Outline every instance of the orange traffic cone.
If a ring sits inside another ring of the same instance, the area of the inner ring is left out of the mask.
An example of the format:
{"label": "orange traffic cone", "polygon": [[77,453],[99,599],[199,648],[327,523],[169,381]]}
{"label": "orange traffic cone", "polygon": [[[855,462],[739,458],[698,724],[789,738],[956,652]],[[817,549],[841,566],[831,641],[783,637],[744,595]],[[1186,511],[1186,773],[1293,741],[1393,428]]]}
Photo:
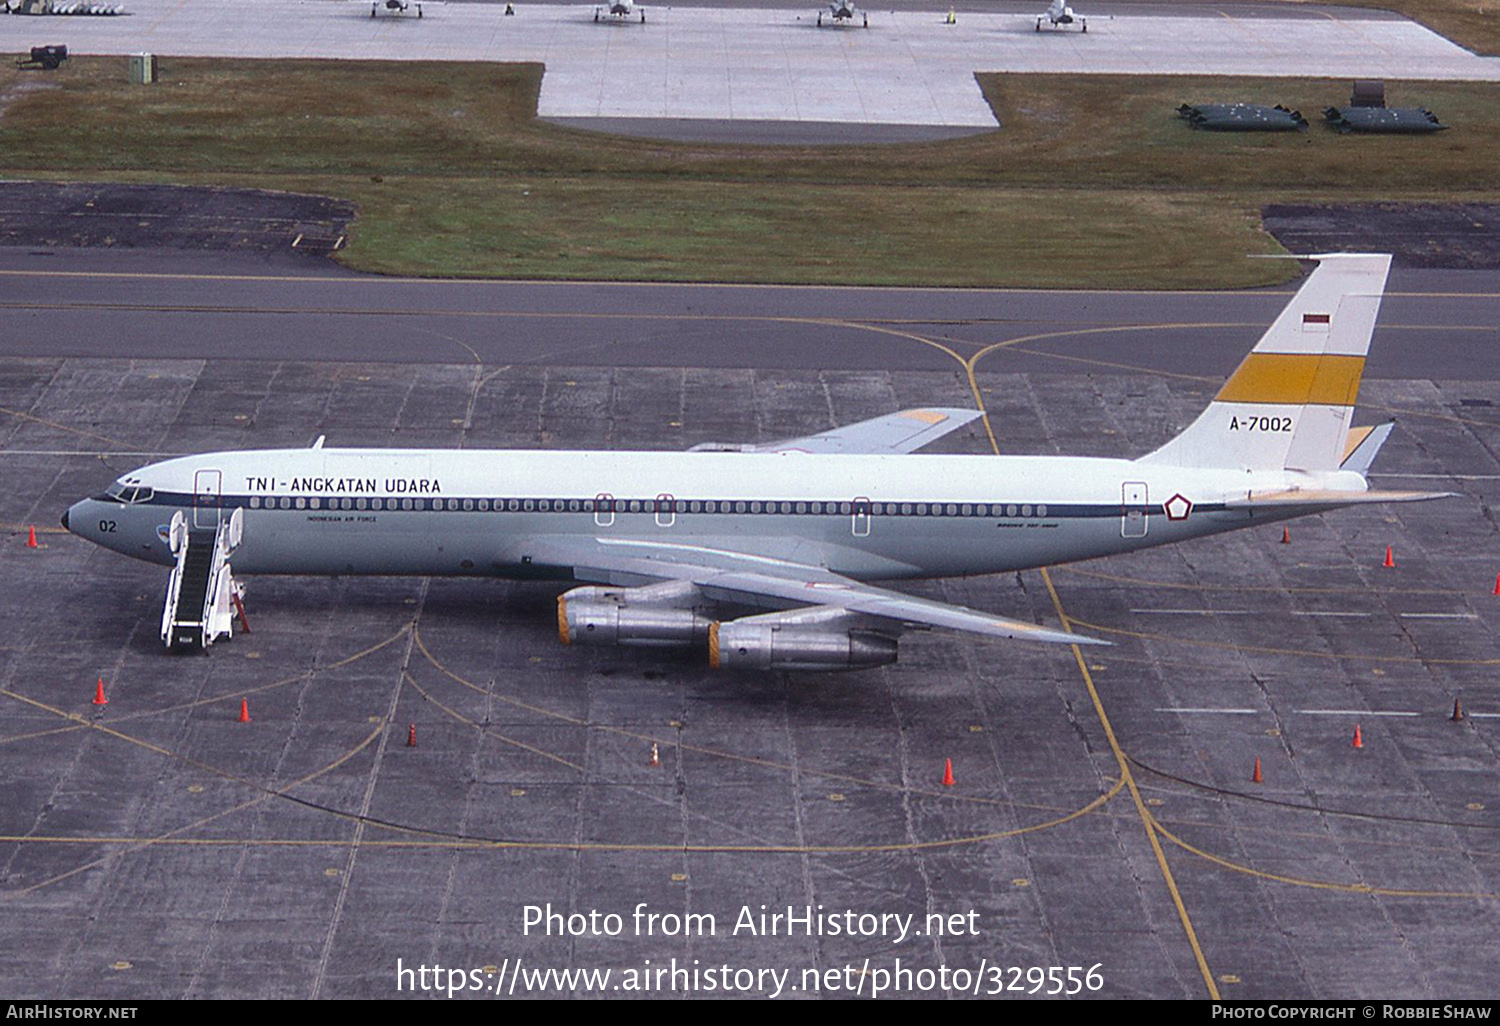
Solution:
{"label": "orange traffic cone", "polygon": [[1396,565],[1394,560],[1392,547],[1388,545],[1386,549],[1385,559],[1383,565],[1385,568],[1392,568]]}
{"label": "orange traffic cone", "polygon": [[409,725],[409,729],[407,743],[407,747],[416,747],[416,737],[415,724],[413,723]]}
{"label": "orange traffic cone", "polygon": [[952,766],[951,757],[945,760],[945,770],[942,782],[943,786],[954,786],[955,782]]}
{"label": "orange traffic cone", "polygon": [[[36,537],[35,525],[30,525],[27,544],[27,547],[34,549],[39,547]],[[1497,587],[1500,587],[1500,579],[1497,579]]]}
{"label": "orange traffic cone", "polygon": [[1290,544],[1289,528],[1284,525],[1283,532],[1283,536],[1281,540],[1281,544]]}
{"label": "orange traffic cone", "polygon": [[1452,722],[1461,722],[1464,718],[1464,714],[1461,707],[1461,703],[1459,698],[1455,696],[1452,714],[1450,718]]}
{"label": "orange traffic cone", "polygon": [[1253,773],[1250,781],[1258,784],[1263,782],[1261,762],[1260,758],[1256,757],[1254,761]]}
{"label": "orange traffic cone", "polygon": [[241,707],[238,722],[243,723],[249,723],[251,720],[248,711],[248,706],[247,699],[242,696]]}
{"label": "orange traffic cone", "polygon": [[653,741],[651,748],[651,752],[648,766],[653,767],[659,767],[660,763],[658,743]]}
{"label": "orange traffic cone", "polygon": [[1361,730],[1360,726],[1357,723],[1352,742],[1352,747],[1356,749],[1362,749],[1363,746]]}
{"label": "orange traffic cone", "polygon": [[108,704],[108,700],[105,693],[101,675],[98,679],[96,686],[96,694],[92,701],[92,704],[103,706]]}

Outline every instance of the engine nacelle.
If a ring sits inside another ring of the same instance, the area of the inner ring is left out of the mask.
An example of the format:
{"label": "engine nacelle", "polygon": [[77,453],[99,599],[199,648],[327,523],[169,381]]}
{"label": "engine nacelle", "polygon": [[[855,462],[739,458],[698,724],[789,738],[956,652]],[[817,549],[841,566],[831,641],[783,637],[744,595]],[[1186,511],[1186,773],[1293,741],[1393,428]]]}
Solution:
{"label": "engine nacelle", "polygon": [[709,631],[709,665],[717,669],[838,671],[879,666],[897,661],[898,644],[895,639],[871,631],[819,629],[815,627],[769,623],[752,616],[746,620],[726,623],[714,622]]}
{"label": "engine nacelle", "polygon": [[661,585],[639,588],[581,587],[568,592],[558,598],[558,624],[560,641],[564,644],[615,645],[659,647],[701,644],[707,636],[711,621],[696,608],[675,606],[669,603],[694,597],[677,589],[664,591]]}

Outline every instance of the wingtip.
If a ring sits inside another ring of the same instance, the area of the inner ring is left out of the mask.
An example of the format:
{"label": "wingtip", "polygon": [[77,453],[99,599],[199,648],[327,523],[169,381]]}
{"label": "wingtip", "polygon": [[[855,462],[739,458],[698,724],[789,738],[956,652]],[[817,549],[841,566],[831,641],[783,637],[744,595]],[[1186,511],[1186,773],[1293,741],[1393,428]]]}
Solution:
{"label": "wingtip", "polygon": [[1054,630],[1041,628],[1038,634],[1030,636],[1030,640],[1037,640],[1063,644],[1106,646],[1112,646],[1113,642],[1094,638],[1066,631]]}
{"label": "wingtip", "polygon": [[899,416],[935,425],[951,420],[957,421],[960,426],[983,416],[983,411],[969,408],[928,406],[927,407],[911,408],[899,412]]}
{"label": "wingtip", "polygon": [[949,414],[941,409],[927,408],[915,408],[902,411],[899,415],[905,418],[933,425],[941,423],[949,419]]}

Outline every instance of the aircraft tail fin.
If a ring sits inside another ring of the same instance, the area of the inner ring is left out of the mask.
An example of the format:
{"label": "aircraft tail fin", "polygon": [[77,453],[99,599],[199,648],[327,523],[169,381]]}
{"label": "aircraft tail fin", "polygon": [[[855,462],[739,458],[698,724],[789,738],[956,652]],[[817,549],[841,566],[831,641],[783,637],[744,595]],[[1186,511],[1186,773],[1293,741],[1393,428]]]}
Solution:
{"label": "aircraft tail fin", "polygon": [[1312,257],[1319,265],[1198,418],[1178,436],[1159,449],[1141,458],[1141,462],[1198,467],[1258,470],[1336,471],[1351,454],[1348,442],[1352,414],[1391,259],[1387,254],[1329,254]]}

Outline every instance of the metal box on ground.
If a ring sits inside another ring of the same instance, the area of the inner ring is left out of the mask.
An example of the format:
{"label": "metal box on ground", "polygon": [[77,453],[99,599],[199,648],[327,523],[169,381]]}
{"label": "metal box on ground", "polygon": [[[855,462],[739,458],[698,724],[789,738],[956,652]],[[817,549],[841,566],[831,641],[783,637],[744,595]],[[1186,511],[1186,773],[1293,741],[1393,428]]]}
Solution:
{"label": "metal box on ground", "polygon": [[1350,107],[1366,107],[1381,108],[1385,107],[1384,86],[1384,80],[1366,79],[1364,80],[1355,80],[1350,103]]}
{"label": "metal box on ground", "polygon": [[155,54],[146,53],[128,55],[130,83],[141,85],[154,83],[157,79],[157,59]]}

